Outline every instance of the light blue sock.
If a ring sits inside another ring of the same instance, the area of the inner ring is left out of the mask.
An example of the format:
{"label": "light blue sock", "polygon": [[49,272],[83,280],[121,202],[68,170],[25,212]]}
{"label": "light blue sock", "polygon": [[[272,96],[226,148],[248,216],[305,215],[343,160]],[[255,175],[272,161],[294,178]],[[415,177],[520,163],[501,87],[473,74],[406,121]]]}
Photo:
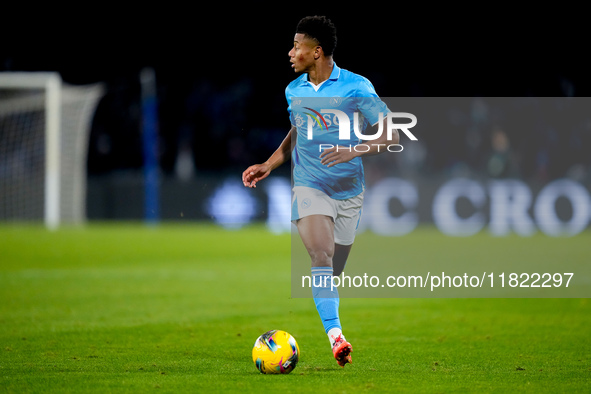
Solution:
{"label": "light blue sock", "polygon": [[339,296],[337,288],[335,287],[331,289],[332,277],[333,271],[331,267],[312,267],[312,292],[315,304],[323,324],[326,333],[333,328],[341,328],[338,312],[339,306]]}

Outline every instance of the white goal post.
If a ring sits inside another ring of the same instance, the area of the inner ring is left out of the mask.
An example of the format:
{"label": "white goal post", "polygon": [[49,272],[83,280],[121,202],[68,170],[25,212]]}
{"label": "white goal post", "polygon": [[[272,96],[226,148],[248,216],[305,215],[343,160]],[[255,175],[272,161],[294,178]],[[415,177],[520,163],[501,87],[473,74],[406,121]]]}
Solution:
{"label": "white goal post", "polygon": [[63,82],[58,72],[0,72],[0,221],[42,220],[48,229],[55,229],[62,223],[80,223],[86,220],[86,163],[89,137],[93,116],[104,89],[101,83],[89,85],[70,85]]}

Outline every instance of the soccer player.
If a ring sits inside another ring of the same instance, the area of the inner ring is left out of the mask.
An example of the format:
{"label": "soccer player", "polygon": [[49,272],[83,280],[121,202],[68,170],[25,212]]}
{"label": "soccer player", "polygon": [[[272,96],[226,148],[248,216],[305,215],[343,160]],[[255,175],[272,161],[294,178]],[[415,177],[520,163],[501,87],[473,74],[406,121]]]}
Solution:
{"label": "soccer player", "polygon": [[[347,114],[350,120],[357,119],[374,126],[382,120],[382,130],[386,130],[385,114],[389,109],[379,98],[372,84],[364,77],[337,66],[333,58],[337,40],[335,25],[325,16],[309,16],[301,19],[296,28],[293,46],[288,55],[294,71],[302,74],[290,83],[285,90],[291,124],[289,132],[275,152],[263,163],[250,166],[241,174],[244,186],[252,188],[291,157],[294,165],[293,178],[292,221],[296,224],[299,235],[311,259],[312,283],[312,295],[337,362],[342,367],[352,362],[351,355],[352,347],[343,334],[339,316],[339,297],[337,287],[332,286],[332,277],[340,275],[343,271],[354,240],[361,213],[365,183],[361,156],[381,153],[385,143],[398,144],[398,131],[394,130],[389,141],[386,131],[370,143],[362,143],[360,137],[346,142],[355,141],[354,145],[345,146],[340,138],[337,114],[321,113],[327,104]],[[321,98],[320,104],[313,108],[315,98]],[[314,126],[312,140],[309,133],[311,122]],[[362,115],[355,118],[354,111]],[[355,131],[351,125],[350,136]]]}

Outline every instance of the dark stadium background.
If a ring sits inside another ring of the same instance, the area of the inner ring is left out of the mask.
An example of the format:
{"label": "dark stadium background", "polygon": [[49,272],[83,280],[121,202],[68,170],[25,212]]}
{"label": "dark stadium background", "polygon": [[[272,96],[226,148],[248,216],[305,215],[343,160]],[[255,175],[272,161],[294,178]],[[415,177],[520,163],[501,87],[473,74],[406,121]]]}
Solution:
{"label": "dark stadium background", "polygon": [[[0,57],[0,71],[58,71],[65,82],[72,84],[104,83],[106,90],[93,119],[88,154],[88,172],[90,184],[115,177],[141,175],[142,164],[140,89],[139,74],[143,68],[154,68],[157,84],[160,147],[159,163],[164,179],[173,180],[178,177],[174,167],[180,152],[189,150],[193,153],[192,176],[239,175],[246,166],[264,160],[276,147],[289,128],[284,93],[285,86],[296,77],[290,67],[288,56],[296,24],[305,15],[324,14],[337,25],[338,39],[335,60],[338,65],[368,77],[383,97],[588,96],[591,90],[581,23],[577,22],[578,10],[567,7],[517,9],[507,5],[492,3],[467,8],[414,6],[391,3],[370,3],[347,7],[333,3],[328,6],[273,5],[255,2],[238,9],[234,4],[117,10],[89,7],[71,22],[58,24],[53,30],[39,25],[45,39],[31,44],[32,49],[9,45]],[[427,142],[426,171],[443,171],[468,154],[460,143],[442,153],[436,144]],[[551,179],[563,176],[573,163],[567,154],[568,135],[557,139],[541,135],[532,137],[560,155],[547,177]],[[91,206],[89,216],[114,217],[137,214],[105,210],[93,211]],[[516,145],[527,146],[532,135],[513,136]],[[283,166],[275,174],[289,176],[289,166]],[[535,168],[531,168],[525,177],[536,177]],[[587,156],[583,165],[590,167],[591,155]],[[588,134],[582,144],[591,142]],[[450,135],[452,141],[463,137]]]}

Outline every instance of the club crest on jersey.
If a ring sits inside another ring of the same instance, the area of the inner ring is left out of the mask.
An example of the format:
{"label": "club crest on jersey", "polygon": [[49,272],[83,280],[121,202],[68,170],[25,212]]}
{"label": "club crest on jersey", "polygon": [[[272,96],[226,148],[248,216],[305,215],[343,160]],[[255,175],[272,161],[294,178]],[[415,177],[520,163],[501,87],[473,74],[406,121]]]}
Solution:
{"label": "club crest on jersey", "polygon": [[335,96],[336,97],[333,97],[329,98],[329,104],[333,107],[339,107],[342,103],[344,98]]}

